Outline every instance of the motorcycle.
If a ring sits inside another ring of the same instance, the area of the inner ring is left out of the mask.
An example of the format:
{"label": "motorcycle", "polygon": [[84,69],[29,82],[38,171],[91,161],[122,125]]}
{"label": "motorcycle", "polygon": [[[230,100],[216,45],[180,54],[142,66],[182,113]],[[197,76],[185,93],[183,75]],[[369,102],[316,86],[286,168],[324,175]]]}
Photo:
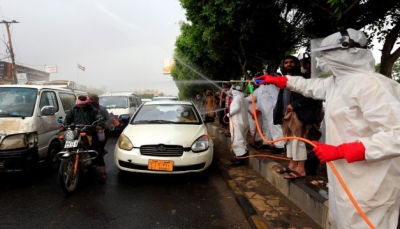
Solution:
{"label": "motorcycle", "polygon": [[80,175],[82,175],[85,170],[93,169],[97,166],[94,160],[98,157],[99,153],[95,150],[89,149],[91,145],[92,137],[87,133],[89,128],[93,128],[97,122],[101,121],[101,118],[89,125],[78,125],[72,124],[67,126],[64,134],[59,136],[60,139],[65,142],[63,151],[58,153],[58,158],[61,160],[58,175],[61,188],[65,193],[72,193],[77,188],[79,180]]}

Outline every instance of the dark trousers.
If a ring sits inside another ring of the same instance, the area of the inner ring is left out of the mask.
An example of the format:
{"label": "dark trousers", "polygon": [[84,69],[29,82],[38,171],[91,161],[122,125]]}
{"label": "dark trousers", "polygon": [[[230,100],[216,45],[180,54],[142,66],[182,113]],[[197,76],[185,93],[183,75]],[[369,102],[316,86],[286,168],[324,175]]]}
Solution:
{"label": "dark trousers", "polygon": [[97,131],[96,132],[95,128],[90,128],[88,131],[92,137],[92,144],[90,148],[98,152],[98,156],[97,157],[94,161],[98,166],[105,166],[105,164],[103,156],[104,155],[103,150],[104,146],[102,149],[101,144],[98,138]]}
{"label": "dark trousers", "polygon": [[110,133],[108,129],[105,129],[104,131],[105,135],[105,139],[104,141],[100,141],[100,147],[103,151],[108,140]]}
{"label": "dark trousers", "polygon": [[[229,125],[229,119],[226,115],[225,117],[225,110],[221,110],[220,112],[219,110],[219,123],[223,126],[225,127]],[[225,123],[224,121],[225,119]]]}

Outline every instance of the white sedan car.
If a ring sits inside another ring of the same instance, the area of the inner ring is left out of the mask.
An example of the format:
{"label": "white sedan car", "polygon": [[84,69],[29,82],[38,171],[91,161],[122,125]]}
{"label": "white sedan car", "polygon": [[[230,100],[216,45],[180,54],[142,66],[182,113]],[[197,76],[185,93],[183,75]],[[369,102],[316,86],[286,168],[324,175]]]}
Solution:
{"label": "white sedan car", "polygon": [[201,172],[208,168],[212,162],[213,158],[213,142],[207,131],[205,124],[194,105],[190,102],[182,101],[157,101],[147,102],[141,106],[122,133],[119,138],[114,151],[114,159],[115,163],[120,170],[124,171],[144,173],[161,173],[172,174],[196,172]]}

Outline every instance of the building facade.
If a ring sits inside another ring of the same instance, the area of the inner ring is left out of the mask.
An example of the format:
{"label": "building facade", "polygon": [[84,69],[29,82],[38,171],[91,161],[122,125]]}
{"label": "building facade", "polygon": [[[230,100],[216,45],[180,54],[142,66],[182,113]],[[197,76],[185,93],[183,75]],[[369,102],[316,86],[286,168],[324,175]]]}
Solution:
{"label": "building facade", "polygon": [[[18,77],[22,77],[26,79],[23,80],[30,81],[49,81],[50,74],[46,72],[34,69],[19,65],[16,65],[16,70]],[[17,79],[13,79],[12,74],[12,64],[10,63],[1,61],[0,64],[0,84],[11,84],[18,83]]]}

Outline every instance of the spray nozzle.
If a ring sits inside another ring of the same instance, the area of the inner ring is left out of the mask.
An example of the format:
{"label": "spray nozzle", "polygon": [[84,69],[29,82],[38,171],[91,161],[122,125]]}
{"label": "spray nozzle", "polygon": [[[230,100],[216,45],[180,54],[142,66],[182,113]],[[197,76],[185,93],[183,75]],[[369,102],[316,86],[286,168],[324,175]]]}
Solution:
{"label": "spray nozzle", "polygon": [[264,81],[262,79],[258,79],[258,80],[255,78],[254,77],[252,82],[256,85],[258,85],[262,82]]}

